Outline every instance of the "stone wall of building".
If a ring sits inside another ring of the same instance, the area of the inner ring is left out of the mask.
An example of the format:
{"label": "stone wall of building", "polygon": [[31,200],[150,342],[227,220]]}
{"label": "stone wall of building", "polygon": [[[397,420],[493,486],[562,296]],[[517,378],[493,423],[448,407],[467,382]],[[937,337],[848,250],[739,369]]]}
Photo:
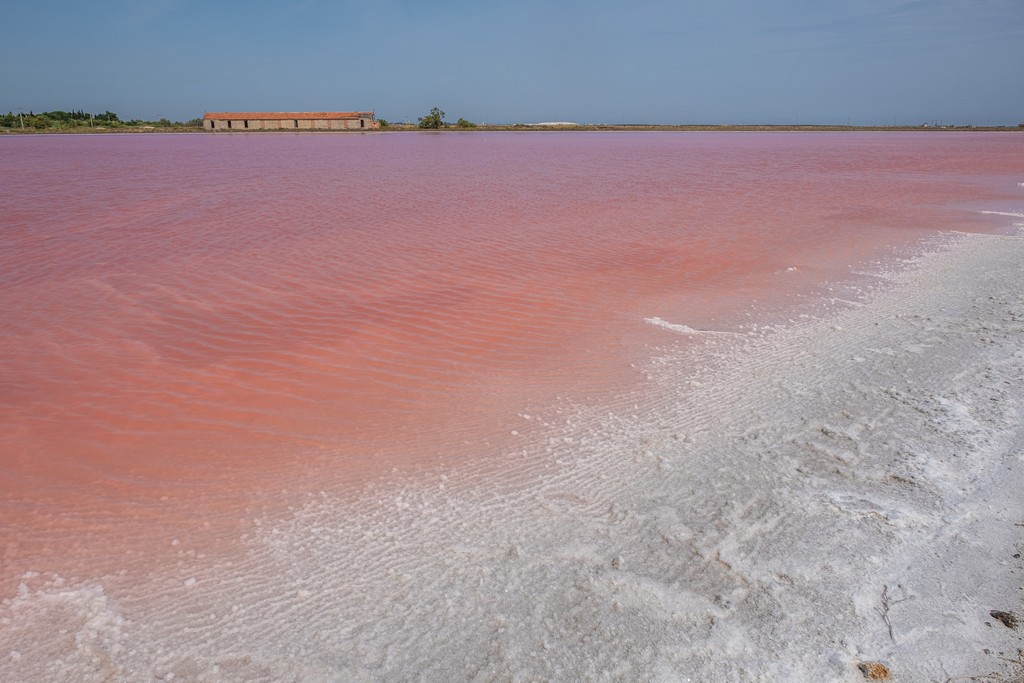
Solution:
{"label": "stone wall of building", "polygon": [[292,130],[377,130],[380,126],[371,113],[325,113],[320,118],[303,113],[283,113],[273,116],[263,113],[252,113],[248,119],[244,113],[235,113],[228,115],[208,114],[204,116],[204,129],[216,131]]}

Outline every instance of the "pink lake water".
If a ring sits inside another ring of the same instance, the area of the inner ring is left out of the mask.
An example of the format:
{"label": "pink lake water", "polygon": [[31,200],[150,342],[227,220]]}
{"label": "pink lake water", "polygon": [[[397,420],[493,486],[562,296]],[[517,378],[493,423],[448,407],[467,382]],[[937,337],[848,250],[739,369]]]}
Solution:
{"label": "pink lake water", "polygon": [[1008,222],[979,212],[1018,200],[1024,172],[1024,136],[1007,133],[706,134],[686,133],[476,133],[466,134],[334,134],[34,136],[0,138],[0,505],[4,583],[25,571],[101,571],[124,564],[124,555],[144,556],[189,524],[231,534],[253,506],[287,505],[289,491],[355,487],[394,468],[428,468],[488,457],[524,431],[522,416],[560,399],[612,405],[644,383],[638,368],[667,333],[644,320],[654,317],[697,329],[735,329],[753,319],[770,322],[822,295],[824,283],[851,277],[850,268],[944,230],[999,230]]}

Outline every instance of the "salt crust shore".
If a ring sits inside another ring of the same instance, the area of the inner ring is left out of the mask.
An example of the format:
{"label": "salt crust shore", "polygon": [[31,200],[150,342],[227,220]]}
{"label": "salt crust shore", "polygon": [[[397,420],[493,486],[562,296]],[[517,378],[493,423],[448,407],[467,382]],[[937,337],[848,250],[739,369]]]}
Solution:
{"label": "salt crust shore", "polygon": [[672,352],[672,334],[701,334],[671,320],[664,351],[649,365],[651,404],[637,416],[625,405],[603,414],[567,409],[544,428],[547,446],[534,455],[508,454],[505,476],[470,467],[381,482],[352,499],[327,492],[313,493],[285,519],[257,520],[244,557],[199,560],[188,554],[185,536],[180,562],[134,584],[113,576],[78,582],[34,573],[0,607],[0,679],[15,681],[460,681],[618,680],[627,681],[864,681],[863,663],[882,662],[896,681],[1020,681],[1023,625],[1013,629],[989,615],[993,610],[1024,615],[1024,238],[1008,235],[952,235],[903,266],[875,274],[878,287],[820,317],[740,335],[708,335],[696,371],[692,352]]}

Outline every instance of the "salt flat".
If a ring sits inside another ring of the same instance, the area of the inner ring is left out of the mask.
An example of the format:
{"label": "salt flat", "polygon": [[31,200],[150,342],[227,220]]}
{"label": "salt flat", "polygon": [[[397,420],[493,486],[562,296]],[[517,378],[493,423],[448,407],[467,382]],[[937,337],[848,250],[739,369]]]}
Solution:
{"label": "salt flat", "polygon": [[547,421],[547,447],[529,458],[510,451],[505,461],[383,478],[355,497],[317,491],[283,517],[256,520],[243,557],[207,559],[188,554],[126,590],[116,577],[79,578],[29,574],[0,608],[0,678],[11,680],[371,681],[452,680],[861,681],[871,674],[906,681],[1021,680],[1024,496],[1024,239],[1015,235],[954,234],[936,240],[919,256],[874,272],[876,285],[821,316],[733,335],[705,335],[701,348],[674,349],[672,336],[694,331],[682,321],[665,326],[666,344],[645,369],[650,377],[644,410],[632,409],[632,396],[608,412],[566,405],[554,414],[522,418]]}

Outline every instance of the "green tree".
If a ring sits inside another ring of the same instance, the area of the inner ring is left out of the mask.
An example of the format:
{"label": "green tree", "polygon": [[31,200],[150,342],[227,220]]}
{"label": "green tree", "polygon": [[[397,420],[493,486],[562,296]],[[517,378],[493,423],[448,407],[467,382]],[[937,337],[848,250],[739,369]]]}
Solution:
{"label": "green tree", "polygon": [[438,129],[447,125],[444,120],[445,112],[436,107],[433,107],[429,114],[418,119],[420,128],[425,129]]}
{"label": "green tree", "polygon": [[457,128],[464,129],[470,129],[478,127],[476,124],[467,120],[463,118],[459,118],[455,124]]}

